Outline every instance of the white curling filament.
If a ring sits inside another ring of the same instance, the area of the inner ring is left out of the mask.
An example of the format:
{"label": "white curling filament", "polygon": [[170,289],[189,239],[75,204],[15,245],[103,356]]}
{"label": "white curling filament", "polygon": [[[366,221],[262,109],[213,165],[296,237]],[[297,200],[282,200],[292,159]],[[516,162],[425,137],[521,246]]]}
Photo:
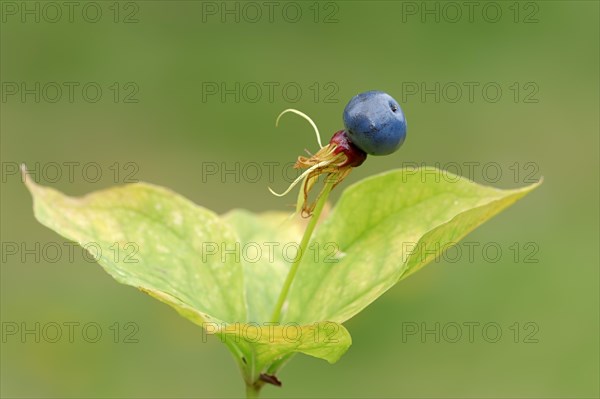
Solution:
{"label": "white curling filament", "polygon": [[311,118],[302,112],[298,110],[294,109],[287,109],[283,111],[282,111],[277,118],[275,124],[277,128],[278,126],[279,121],[281,117],[281,116],[289,112],[291,112],[295,114],[300,116],[309,122],[313,128],[315,132],[318,144],[320,148],[324,148],[323,147],[321,140],[320,134],[316,125]]}
{"label": "white curling filament", "polygon": [[318,163],[314,165],[309,168],[294,180],[290,185],[284,192],[280,194],[275,192],[269,186],[269,190],[274,196],[282,197],[289,193],[294,187],[308,175],[315,170],[322,167],[329,165],[334,160],[323,161]]}

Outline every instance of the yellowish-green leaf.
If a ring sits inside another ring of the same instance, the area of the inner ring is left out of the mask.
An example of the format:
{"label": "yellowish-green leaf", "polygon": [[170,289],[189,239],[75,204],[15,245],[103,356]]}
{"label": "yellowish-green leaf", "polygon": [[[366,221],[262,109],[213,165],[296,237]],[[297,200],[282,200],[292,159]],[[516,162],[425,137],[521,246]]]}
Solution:
{"label": "yellowish-green leaf", "polygon": [[[288,267],[278,251],[273,252],[275,259],[269,261],[270,252],[265,250],[265,243],[295,242],[303,227],[298,225],[279,233],[277,228],[284,220],[283,214],[274,213],[257,216],[241,211],[236,211],[223,218],[164,188],[142,183],[127,185],[96,192],[80,198],[69,197],[51,188],[39,186],[26,176],[26,184],[34,199],[34,214],[41,223],[89,250],[103,268],[119,282],[133,286],[174,308],[179,314],[204,328],[207,333],[218,335],[234,354],[248,382],[252,383],[275,362],[299,352],[334,362],[347,350],[352,342],[346,328],[336,323],[323,321],[301,325],[290,323],[279,325],[266,324],[271,307]],[[261,245],[258,258],[252,253],[249,244]]]}
{"label": "yellowish-green leaf", "polygon": [[365,179],[346,189],[331,214],[314,235],[313,246],[320,247],[333,243],[338,255],[332,258],[332,250],[322,252],[319,257],[304,257],[288,298],[288,309],[282,320],[304,323],[316,320],[329,320],[341,323],[358,313],[400,280],[422,267],[437,256],[450,245],[457,242],[475,228],[534,189],[538,184],[515,190],[503,190],[482,186],[462,177],[433,168],[395,170]]}

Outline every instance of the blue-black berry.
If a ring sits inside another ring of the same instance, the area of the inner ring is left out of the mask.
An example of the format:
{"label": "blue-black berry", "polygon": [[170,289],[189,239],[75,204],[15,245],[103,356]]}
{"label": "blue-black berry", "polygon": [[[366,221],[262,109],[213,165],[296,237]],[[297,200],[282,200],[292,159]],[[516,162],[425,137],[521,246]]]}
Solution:
{"label": "blue-black berry", "polygon": [[406,121],[403,113],[397,101],[386,93],[379,91],[367,91],[352,98],[344,109],[343,118],[348,137],[353,144],[368,154],[375,155],[386,155],[395,152],[404,142],[406,135]]}

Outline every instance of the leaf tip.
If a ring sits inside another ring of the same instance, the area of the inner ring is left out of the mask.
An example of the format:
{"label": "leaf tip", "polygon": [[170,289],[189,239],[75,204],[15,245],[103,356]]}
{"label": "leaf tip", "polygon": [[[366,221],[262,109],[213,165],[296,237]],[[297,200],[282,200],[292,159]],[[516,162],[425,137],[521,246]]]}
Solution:
{"label": "leaf tip", "polygon": [[544,178],[545,177],[541,176],[538,181],[533,182],[528,185],[521,188],[518,190],[524,192],[524,194],[527,194],[536,189],[543,184],[544,180]]}
{"label": "leaf tip", "polygon": [[25,163],[21,163],[20,168],[22,177],[22,181],[25,185],[29,192],[33,195],[34,191],[37,186],[35,182],[31,177]]}

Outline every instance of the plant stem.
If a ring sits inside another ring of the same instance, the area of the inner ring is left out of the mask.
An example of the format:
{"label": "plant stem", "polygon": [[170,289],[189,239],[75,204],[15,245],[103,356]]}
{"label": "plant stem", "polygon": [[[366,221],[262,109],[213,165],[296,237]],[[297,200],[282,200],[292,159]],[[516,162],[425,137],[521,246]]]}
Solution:
{"label": "plant stem", "polygon": [[246,387],[246,397],[247,399],[258,398],[259,396],[259,389],[261,388],[257,388],[255,385],[249,384],[247,384]]}
{"label": "plant stem", "polygon": [[324,187],[316,203],[313,213],[304,233],[303,237],[300,244],[299,252],[287,275],[271,318],[271,323],[278,323],[280,319],[282,309],[302,259],[306,250],[319,217],[336,180],[328,176]]}

